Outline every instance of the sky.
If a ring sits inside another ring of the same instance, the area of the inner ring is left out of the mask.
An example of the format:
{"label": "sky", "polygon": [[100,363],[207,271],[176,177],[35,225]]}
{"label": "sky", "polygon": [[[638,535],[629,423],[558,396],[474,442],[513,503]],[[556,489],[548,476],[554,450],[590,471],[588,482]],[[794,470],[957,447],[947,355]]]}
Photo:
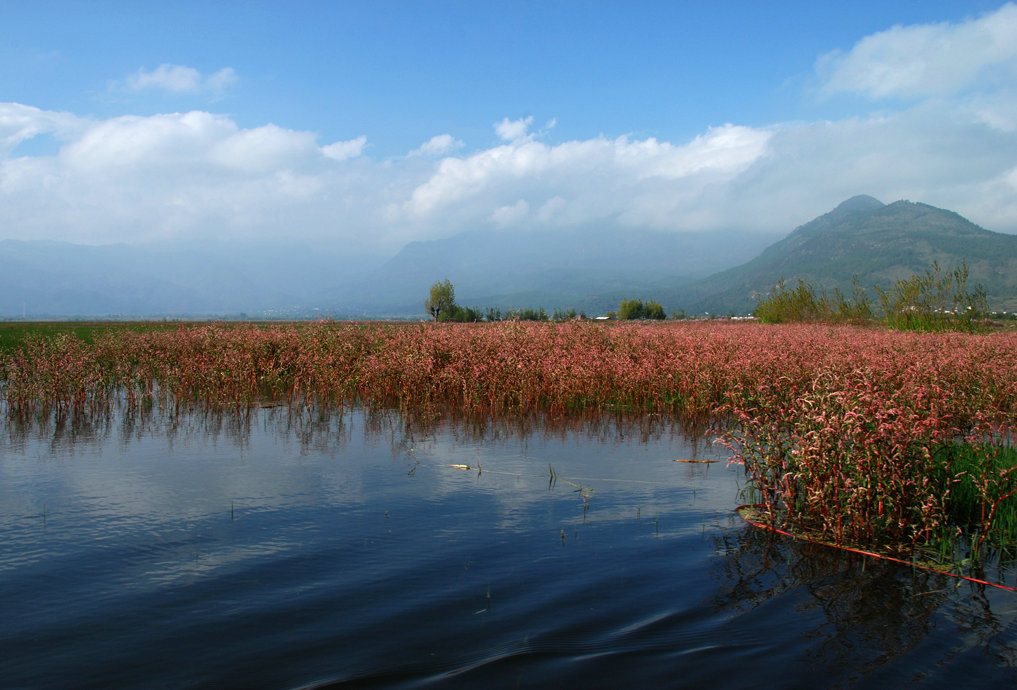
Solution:
{"label": "sky", "polygon": [[200,2],[0,1],[0,239],[55,240],[86,244],[274,241],[344,250],[352,257],[392,255],[406,243],[475,231],[520,233],[589,228],[673,232],[787,232],[858,193],[887,202],[905,198],[953,210],[991,230],[1017,234],[1017,4],[958,0],[858,0],[854,2],[531,1]]}

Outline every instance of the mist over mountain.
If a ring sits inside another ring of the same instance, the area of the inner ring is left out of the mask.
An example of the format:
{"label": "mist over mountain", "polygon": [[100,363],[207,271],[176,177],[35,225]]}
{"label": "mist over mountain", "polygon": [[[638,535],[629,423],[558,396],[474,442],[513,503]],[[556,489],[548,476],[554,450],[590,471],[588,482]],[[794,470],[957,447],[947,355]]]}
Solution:
{"label": "mist over mountain", "polygon": [[747,313],[782,279],[792,286],[801,278],[816,287],[849,292],[856,276],[875,302],[874,285],[888,287],[898,279],[926,270],[935,260],[947,269],[967,262],[971,285],[982,283],[994,308],[1017,309],[1017,236],[987,231],[953,212],[925,204],[902,201],[885,204],[870,196],[855,196],[781,238],[749,232],[669,233],[635,229],[620,234],[616,229],[588,227],[545,232],[474,231],[439,240],[411,242],[390,258],[284,243],[206,243],[187,246],[127,245],[88,246],[46,241],[0,241],[0,318],[210,317],[245,316],[252,318],[424,318],[423,301],[431,284],[448,277],[455,286],[458,303],[474,307],[570,309],[597,315],[616,308],[622,298],[656,299],[670,312],[701,314]]}
{"label": "mist over mountain", "polygon": [[317,305],[317,297],[343,283],[362,277],[373,265],[368,257],[355,261],[339,253],[280,243],[205,243],[186,246],[126,245],[86,246],[60,242],[4,240],[0,242],[0,318],[145,317],[180,316],[235,316],[245,312],[253,317],[310,316],[329,305]]}
{"label": "mist over mountain", "polygon": [[440,240],[410,243],[392,257],[348,256],[340,251],[277,243],[210,243],[180,247],[119,245],[91,246],[45,241],[0,240],[0,318],[215,316],[286,317],[424,317],[422,302],[431,284],[447,277],[454,282],[460,302],[476,306],[568,308],[598,310],[612,308],[621,295],[639,295],[694,280],[747,260],[774,240],[774,236],[744,233],[663,233],[635,229],[626,233],[588,228],[553,232],[469,232]]}
{"label": "mist over mountain", "polygon": [[772,235],[731,231],[720,233],[668,233],[633,229],[623,234],[614,229],[581,228],[544,232],[466,232],[447,239],[410,243],[361,282],[351,282],[332,300],[338,310],[418,314],[431,283],[447,278],[454,284],[459,303],[480,307],[533,307],[598,310],[601,302],[608,308],[617,307],[618,295],[640,295],[696,280],[748,260],[778,238]]}

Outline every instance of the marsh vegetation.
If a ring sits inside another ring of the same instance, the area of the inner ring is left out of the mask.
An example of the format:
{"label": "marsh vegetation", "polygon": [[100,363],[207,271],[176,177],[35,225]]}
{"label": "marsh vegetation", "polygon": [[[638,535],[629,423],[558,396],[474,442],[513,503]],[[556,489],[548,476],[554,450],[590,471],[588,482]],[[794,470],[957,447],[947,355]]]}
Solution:
{"label": "marsh vegetation", "polygon": [[30,335],[0,358],[0,390],[6,415],[13,417],[131,414],[154,408],[183,411],[199,408],[244,411],[268,404],[309,411],[354,405],[397,410],[416,421],[448,418],[507,419],[539,413],[552,416],[602,414],[668,415],[710,426],[745,466],[756,498],[773,524],[810,533],[829,542],[869,545],[898,553],[932,549],[946,561],[977,562],[987,547],[1010,550],[1015,542],[1014,424],[1017,419],[1017,333],[976,334],[907,332],[844,325],[810,324],[770,326],[716,322],[615,324],[502,322],[493,324],[206,324],[167,329],[115,329],[93,333],[89,343],[71,333],[48,337]]}

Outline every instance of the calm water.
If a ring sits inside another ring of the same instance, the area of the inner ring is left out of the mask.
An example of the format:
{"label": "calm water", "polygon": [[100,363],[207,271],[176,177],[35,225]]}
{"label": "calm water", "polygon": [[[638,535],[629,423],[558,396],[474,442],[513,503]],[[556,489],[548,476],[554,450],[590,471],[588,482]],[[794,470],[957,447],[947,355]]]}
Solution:
{"label": "calm water", "polygon": [[294,418],[284,410],[257,410],[248,418],[196,416],[113,421],[96,426],[51,423],[26,429],[0,421],[0,686],[6,688],[357,687],[895,687],[1006,687],[1017,681],[1017,595],[772,537],[745,525],[731,511],[739,503],[740,471],[725,464],[676,464],[675,459],[724,460],[724,449],[668,429],[604,421],[575,428],[477,429],[459,425],[411,433],[396,416],[367,417],[357,410],[325,421]]}

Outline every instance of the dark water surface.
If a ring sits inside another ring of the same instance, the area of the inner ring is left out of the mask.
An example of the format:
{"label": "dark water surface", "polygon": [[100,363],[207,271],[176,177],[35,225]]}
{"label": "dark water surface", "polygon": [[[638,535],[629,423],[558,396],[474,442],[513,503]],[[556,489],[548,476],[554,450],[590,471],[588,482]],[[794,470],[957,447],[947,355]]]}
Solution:
{"label": "dark water surface", "polygon": [[724,449],[674,429],[605,420],[569,428],[479,429],[458,425],[411,433],[397,416],[369,417],[357,410],[325,421],[294,417],[284,410],[255,410],[248,418],[199,416],[23,427],[0,421],[0,688],[360,687],[1008,687],[1017,681],[1017,595],[767,535],[735,517],[742,477],[737,466],[675,463],[674,459],[725,459]]}

